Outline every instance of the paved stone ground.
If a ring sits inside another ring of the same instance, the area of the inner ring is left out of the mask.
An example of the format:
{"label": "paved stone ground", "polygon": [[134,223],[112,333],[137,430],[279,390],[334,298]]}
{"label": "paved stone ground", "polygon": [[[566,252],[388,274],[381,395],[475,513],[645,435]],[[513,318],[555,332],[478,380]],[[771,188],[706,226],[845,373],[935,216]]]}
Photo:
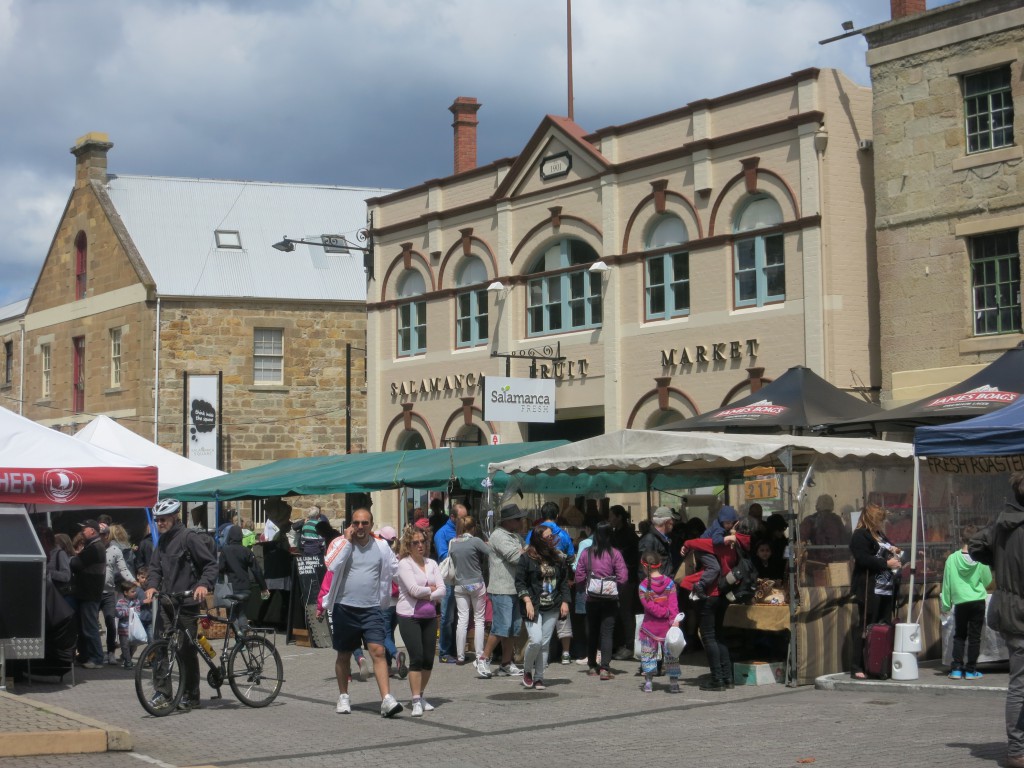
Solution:
{"label": "paved stone ground", "polygon": [[[0,758],[0,768],[138,768],[146,764],[162,766],[375,766],[504,766],[544,759],[560,766],[631,766],[664,762],[704,768],[771,768],[812,763],[829,768],[995,766],[1005,753],[1003,710],[1005,677],[989,676],[989,691],[950,687],[866,686],[849,690],[790,689],[782,686],[740,687],[724,693],[699,692],[694,681],[704,670],[700,654],[684,656],[684,693],[671,695],[662,677],[654,694],[640,692],[633,662],[616,662],[621,675],[608,683],[587,677],[583,666],[549,667],[547,691],[524,691],[513,678],[476,680],[471,666],[437,665],[428,693],[437,710],[420,719],[411,719],[407,710],[391,721],[380,718],[375,684],[352,682],[353,714],[346,716],[334,714],[333,651],[289,646],[281,648],[287,681],[276,703],[262,711],[243,707],[226,688],[224,700],[204,699],[202,711],[151,719],[136,701],[130,673],[117,668],[81,672],[76,687],[45,684],[19,685],[15,692],[131,731],[135,752],[28,758]],[[408,683],[393,679],[394,692],[408,705]],[[935,670],[925,673],[939,683]]]}

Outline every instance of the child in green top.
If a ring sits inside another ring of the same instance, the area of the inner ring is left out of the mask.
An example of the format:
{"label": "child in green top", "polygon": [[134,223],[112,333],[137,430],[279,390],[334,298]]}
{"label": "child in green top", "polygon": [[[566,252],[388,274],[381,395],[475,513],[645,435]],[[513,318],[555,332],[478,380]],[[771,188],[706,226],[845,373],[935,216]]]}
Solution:
{"label": "child in green top", "polygon": [[[982,674],[975,669],[980,651],[980,641],[985,612],[987,588],[992,583],[992,575],[989,567],[972,559],[967,551],[967,543],[976,532],[975,526],[965,526],[961,533],[962,549],[952,553],[947,559],[945,564],[941,597],[941,606],[944,613],[953,608],[955,624],[952,665],[948,678],[973,680],[981,678]],[[964,654],[965,640],[967,645],[967,663],[964,665]]]}

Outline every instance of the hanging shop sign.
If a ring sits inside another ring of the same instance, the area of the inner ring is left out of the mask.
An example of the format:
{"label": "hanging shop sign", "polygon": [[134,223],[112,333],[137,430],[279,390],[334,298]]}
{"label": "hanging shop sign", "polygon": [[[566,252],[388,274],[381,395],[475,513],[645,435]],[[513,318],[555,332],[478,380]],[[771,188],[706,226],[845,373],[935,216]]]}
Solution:
{"label": "hanging shop sign", "polygon": [[515,378],[490,376],[485,379],[483,387],[483,412],[485,421],[514,422],[530,422],[553,423],[555,419],[555,402],[556,382],[550,379]]}

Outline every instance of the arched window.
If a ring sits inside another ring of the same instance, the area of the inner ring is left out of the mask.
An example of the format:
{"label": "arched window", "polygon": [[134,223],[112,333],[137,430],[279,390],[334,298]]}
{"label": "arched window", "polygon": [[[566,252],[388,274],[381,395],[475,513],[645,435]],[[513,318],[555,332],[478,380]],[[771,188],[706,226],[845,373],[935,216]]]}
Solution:
{"label": "arched window", "polygon": [[408,356],[424,353],[427,348],[425,300],[415,301],[415,297],[422,296],[426,291],[424,277],[416,270],[407,270],[398,281],[397,291],[399,299],[403,300],[398,307],[398,356]]}
{"label": "arched window", "polygon": [[[749,201],[740,212],[733,231],[738,235],[735,245],[734,283],[735,289],[735,307],[757,306],[785,300],[785,275],[784,240],[782,232],[759,234],[759,230],[777,228],[783,221],[781,208],[775,200],[767,196],[758,196]],[[749,237],[746,233],[757,233]]]}
{"label": "arched window", "polygon": [[87,238],[84,231],[80,231],[75,240],[75,248],[76,252],[75,265],[75,300],[86,298],[87,286]]}
{"label": "arched window", "polygon": [[602,327],[601,287],[601,272],[588,272],[588,267],[599,259],[597,252],[589,245],[581,240],[565,239],[551,246],[535,260],[529,274],[543,275],[530,280],[528,284],[528,335],[535,336],[563,331]]}
{"label": "arched window", "polygon": [[458,347],[467,347],[485,344],[488,340],[488,295],[484,284],[487,280],[487,269],[480,258],[474,256],[465,259],[457,273],[456,285],[461,288],[475,286],[468,290],[461,290],[457,294],[456,342]]}
{"label": "arched window", "polygon": [[666,213],[655,220],[649,230],[646,245],[647,250],[671,249],[648,257],[646,261],[646,316],[648,320],[664,319],[690,314],[689,255],[685,250],[672,246],[680,246],[688,241],[688,234],[684,223],[676,216]]}
{"label": "arched window", "polygon": [[677,410],[671,408],[663,411],[659,409],[649,416],[644,427],[645,429],[654,430],[667,425],[683,420],[688,417],[682,414]]}
{"label": "arched window", "polygon": [[425,442],[421,434],[415,430],[409,430],[401,432],[396,441],[397,450],[422,450],[426,447]]}

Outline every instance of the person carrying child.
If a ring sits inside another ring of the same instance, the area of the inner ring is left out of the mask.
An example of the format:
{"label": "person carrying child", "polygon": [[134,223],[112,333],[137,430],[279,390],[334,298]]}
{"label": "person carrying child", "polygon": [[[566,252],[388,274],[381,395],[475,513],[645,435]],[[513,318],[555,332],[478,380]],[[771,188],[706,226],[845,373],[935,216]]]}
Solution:
{"label": "person carrying child", "polygon": [[[993,581],[991,569],[986,565],[974,560],[968,552],[968,542],[977,532],[977,527],[969,525],[963,528],[961,535],[962,548],[949,555],[945,563],[941,595],[941,608],[944,613],[953,610],[955,623],[950,679],[979,679],[984,675],[976,670],[976,666],[980,650],[980,640],[985,617],[987,588]],[[967,647],[967,663],[964,663],[965,643]]]}
{"label": "person carrying child", "polygon": [[645,575],[639,586],[639,596],[644,612],[644,617],[639,632],[641,659],[641,670],[646,678],[641,690],[648,692],[653,691],[653,678],[661,661],[669,677],[671,693],[679,693],[680,666],[678,660],[669,650],[665,641],[670,627],[678,627],[683,615],[679,613],[674,580],[662,573],[664,564],[662,555],[653,549],[643,552],[641,564]]}
{"label": "person carrying child", "polygon": [[128,669],[134,668],[132,643],[130,633],[130,624],[132,613],[138,611],[141,603],[138,597],[136,585],[132,582],[124,581],[119,584],[120,595],[115,605],[115,613],[117,620],[117,632],[123,668]]}

